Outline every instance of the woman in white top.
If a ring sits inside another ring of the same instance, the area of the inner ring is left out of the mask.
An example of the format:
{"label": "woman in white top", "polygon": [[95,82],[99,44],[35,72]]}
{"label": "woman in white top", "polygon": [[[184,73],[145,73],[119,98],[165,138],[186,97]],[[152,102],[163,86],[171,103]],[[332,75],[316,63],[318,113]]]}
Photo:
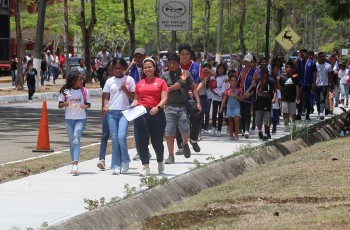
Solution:
{"label": "woman in white top", "polygon": [[348,106],[348,102],[349,86],[347,82],[347,79],[349,75],[349,71],[350,70],[346,69],[346,65],[345,62],[340,61],[338,65],[339,65],[339,71],[338,75],[340,88],[341,92],[341,104],[344,105],[344,101],[346,100],[346,107]]}
{"label": "woman in white top", "polygon": [[111,77],[107,80],[103,89],[103,114],[107,112],[108,122],[111,135],[112,145],[112,159],[111,166],[114,175],[119,175],[121,172],[126,173],[129,169],[130,158],[128,152],[126,137],[128,126],[128,122],[122,112],[129,107],[129,100],[134,98],[133,92],[135,91],[135,83],[132,77],[124,75],[124,73],[127,68],[127,62],[121,58],[119,59],[114,59],[112,64],[114,77]]}
{"label": "woman in white top", "polygon": [[87,89],[82,87],[83,81],[83,76],[77,71],[73,71],[66,77],[66,84],[62,86],[60,91],[59,102],[58,107],[61,109],[65,108],[65,120],[67,132],[69,140],[70,148],[70,153],[73,164],[71,173],[74,175],[78,175],[78,165],[80,154],[80,140],[86,125],[86,109],[91,107],[89,94]]}
{"label": "woman in white top", "polygon": [[[215,77],[210,77],[210,81],[212,80],[216,80],[216,87],[215,89],[211,89],[212,95],[212,107],[213,105],[212,114],[212,135],[221,136],[221,131],[223,120],[223,114],[219,113],[221,105],[223,92],[224,93],[226,90],[226,84],[225,82],[228,78],[226,74],[227,73],[227,69],[225,65],[221,63],[217,67],[217,72],[216,70],[217,76]],[[218,122],[218,124],[216,124],[216,119],[218,114],[219,117]]]}

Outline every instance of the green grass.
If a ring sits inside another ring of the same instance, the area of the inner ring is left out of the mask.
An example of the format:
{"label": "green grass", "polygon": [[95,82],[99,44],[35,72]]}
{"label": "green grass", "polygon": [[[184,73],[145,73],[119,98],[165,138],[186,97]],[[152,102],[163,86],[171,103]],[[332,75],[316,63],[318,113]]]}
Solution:
{"label": "green grass", "polygon": [[196,196],[188,198],[153,217],[146,220],[143,224],[144,229],[233,229],[241,228],[246,229],[287,229],[350,229],[350,156],[349,137],[346,137],[316,144],[299,152],[287,156],[273,163],[261,166],[236,178],[229,182],[217,187],[204,190]]}
{"label": "green grass", "polygon": [[[9,181],[14,180],[33,175],[41,173],[71,164],[70,156],[69,151],[65,151],[65,152],[45,157],[30,160],[17,163],[10,164],[0,167],[0,183],[4,183]],[[81,149],[80,161],[84,161],[93,159],[98,157],[99,145],[98,145],[87,148]],[[127,139],[128,143],[128,148],[134,148],[135,146],[134,139]],[[106,154],[111,154],[111,145],[109,142]]]}

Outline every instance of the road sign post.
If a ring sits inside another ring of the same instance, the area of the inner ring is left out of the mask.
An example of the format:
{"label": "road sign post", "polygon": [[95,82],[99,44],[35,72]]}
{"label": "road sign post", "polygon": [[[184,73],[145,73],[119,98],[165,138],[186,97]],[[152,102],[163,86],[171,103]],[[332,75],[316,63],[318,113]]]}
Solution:
{"label": "road sign post", "polygon": [[159,13],[158,11],[159,19],[159,29],[165,31],[172,31],[172,51],[174,54],[176,47],[176,31],[185,31],[190,30],[190,5],[189,0],[159,0]]}
{"label": "road sign post", "polygon": [[280,34],[278,36],[277,34],[276,40],[285,50],[289,51],[296,43],[300,41],[301,38],[288,26],[283,30],[282,30]]}

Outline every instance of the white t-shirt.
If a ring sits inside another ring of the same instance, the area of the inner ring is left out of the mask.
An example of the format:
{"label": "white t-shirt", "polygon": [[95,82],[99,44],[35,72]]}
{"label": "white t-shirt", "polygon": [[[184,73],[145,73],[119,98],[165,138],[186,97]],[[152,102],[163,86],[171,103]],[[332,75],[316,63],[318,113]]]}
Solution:
{"label": "white t-shirt", "polygon": [[[68,89],[70,90],[66,90],[66,95],[62,94],[60,94],[59,99],[60,102],[65,102],[69,100],[70,104],[65,110],[65,119],[70,119],[74,120],[79,119],[86,119],[86,113],[85,109],[84,109],[79,106],[84,105],[84,98],[83,94],[82,89]],[[88,90],[85,87],[86,93],[86,103],[90,103],[90,98]]]}
{"label": "white t-shirt", "polygon": [[52,54],[51,59],[51,66],[58,68],[59,60],[57,56],[55,58]]}
{"label": "white t-shirt", "polygon": [[272,109],[279,109],[279,99],[281,99],[281,93],[279,89],[276,89],[276,98],[275,102],[272,106]]}
{"label": "white t-shirt", "polygon": [[111,58],[110,59],[110,54],[107,50],[105,54],[104,55],[102,51],[100,51],[97,55],[97,59],[100,61],[101,65],[101,67],[107,67],[107,65]]}
{"label": "white t-shirt", "polygon": [[348,69],[342,70],[340,68],[338,75],[339,80],[340,78],[340,84],[346,84],[346,82],[347,84],[346,79],[349,74],[349,70]]}
{"label": "white t-shirt", "polygon": [[[208,99],[212,99],[213,94],[210,89],[209,87],[205,90],[207,90],[207,97]],[[210,80],[212,77],[215,78],[215,76],[210,77],[207,81],[211,81]]]}
{"label": "white t-shirt", "polygon": [[129,99],[123,90],[121,90],[121,85],[124,81],[126,87],[129,91],[130,92],[134,92],[135,90],[135,83],[133,78],[125,75],[121,78],[111,77],[107,80],[103,89],[104,94],[105,93],[110,93],[109,106],[109,110],[124,110],[128,108],[129,104]]}
{"label": "white t-shirt", "polygon": [[328,63],[321,64],[317,63],[316,62],[317,72],[316,86],[328,86],[329,82],[328,79],[328,73],[332,71],[332,66]]}
{"label": "white t-shirt", "polygon": [[[225,80],[228,79],[227,75],[224,75],[216,77],[217,84],[217,88],[213,90],[219,95],[212,94],[212,99],[216,101],[222,101],[222,94],[226,91],[226,87]],[[210,79],[215,79],[215,77],[210,77]]]}
{"label": "white t-shirt", "polygon": [[122,58],[122,53],[116,52],[114,56],[116,58]]}

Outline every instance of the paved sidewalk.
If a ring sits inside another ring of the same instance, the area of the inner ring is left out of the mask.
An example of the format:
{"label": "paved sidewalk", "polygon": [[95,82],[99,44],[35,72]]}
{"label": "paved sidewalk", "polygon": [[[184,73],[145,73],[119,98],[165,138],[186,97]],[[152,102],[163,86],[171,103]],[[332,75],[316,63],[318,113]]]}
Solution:
{"label": "paved sidewalk", "polygon": [[[23,228],[30,227],[38,227],[44,222],[52,224],[86,211],[83,199],[99,199],[104,196],[107,202],[114,196],[123,197],[125,184],[139,188],[140,180],[138,173],[143,169],[140,161],[131,161],[129,173],[120,175],[112,175],[112,170],[100,171],[96,166],[98,158],[79,163],[79,176],[73,176],[69,173],[72,166],[68,166],[18,180],[0,184],[0,202],[1,206],[0,213],[1,218],[0,229],[8,229],[15,226]],[[215,137],[203,135],[203,139],[199,144],[203,150],[199,153],[194,153],[193,149],[191,158],[187,159],[182,156],[175,156],[176,163],[171,165],[165,165],[165,174],[158,175],[154,150],[150,148],[153,157],[150,163],[151,173],[157,176],[165,176],[169,178],[188,172],[191,168],[195,168],[194,159],[198,160],[202,164],[207,163],[211,161],[210,156],[216,159],[230,155],[244,146],[261,144],[263,142],[256,139],[256,134],[250,139],[241,138],[238,142],[228,141],[228,134],[221,137]],[[136,153],[135,148],[128,151],[132,158]],[[282,137],[285,133],[279,130],[278,134],[274,138]],[[106,159],[107,166],[111,161],[111,157],[109,154]],[[165,159],[168,154],[165,150]]]}
{"label": "paved sidewalk", "polygon": [[[0,214],[1,218],[0,225],[0,229],[9,229],[13,227],[25,228],[30,227],[36,228],[46,221],[50,225],[71,217],[86,211],[84,202],[84,198],[99,200],[103,196],[107,202],[114,196],[123,197],[125,184],[139,188],[140,180],[138,173],[143,169],[140,161],[131,161],[129,173],[120,175],[112,175],[112,170],[100,171],[96,166],[98,158],[79,163],[80,176],[72,176],[70,173],[71,166],[67,166],[40,174],[9,182],[0,185]],[[214,137],[208,134],[201,135],[203,139],[199,144],[202,150],[200,153],[194,153],[192,149],[192,157],[187,159],[182,156],[175,156],[176,163],[171,165],[165,165],[165,174],[161,175],[157,175],[157,163],[155,159],[155,154],[151,146],[150,149],[153,157],[150,163],[151,173],[160,177],[165,176],[169,179],[181,174],[188,172],[191,168],[195,168],[194,159],[203,164],[210,162],[213,156],[216,159],[230,155],[242,148],[250,145],[253,146],[265,143],[257,139],[257,134],[251,135],[251,139],[246,139],[242,138],[236,142],[229,140],[225,127],[223,127],[223,137]],[[288,134],[283,131],[283,125],[280,125],[276,135],[273,135],[273,140]],[[317,122],[314,114],[311,118],[311,122],[307,124],[303,121],[296,123],[300,126],[310,125]],[[129,154],[131,158],[136,154],[136,149],[130,149]],[[111,157],[109,154],[106,159],[107,165],[110,165]],[[165,158],[169,155],[165,144]],[[338,114],[342,112],[338,107],[335,112]]]}

